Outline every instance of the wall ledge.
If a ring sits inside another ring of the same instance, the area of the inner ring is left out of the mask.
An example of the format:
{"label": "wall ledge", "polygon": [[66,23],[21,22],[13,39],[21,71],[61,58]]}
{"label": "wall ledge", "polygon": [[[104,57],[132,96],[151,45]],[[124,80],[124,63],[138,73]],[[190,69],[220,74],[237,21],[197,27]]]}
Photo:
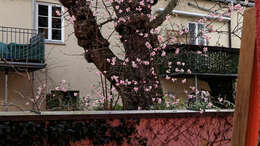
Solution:
{"label": "wall ledge", "polygon": [[185,117],[212,116],[233,115],[234,110],[230,109],[212,110],[211,108],[210,110],[206,110],[202,115],[199,111],[185,110],[140,110],[118,111],[47,111],[39,112],[39,113],[27,111],[23,112],[0,112],[0,121],[22,121],[53,120],[76,120],[97,119],[105,119],[124,118],[128,118],[126,119],[133,118],[181,118]]}

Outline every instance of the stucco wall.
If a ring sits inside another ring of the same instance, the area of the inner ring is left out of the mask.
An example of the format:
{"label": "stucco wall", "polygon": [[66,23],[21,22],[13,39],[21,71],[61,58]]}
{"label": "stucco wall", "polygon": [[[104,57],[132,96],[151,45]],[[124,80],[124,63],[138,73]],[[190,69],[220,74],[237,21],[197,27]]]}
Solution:
{"label": "stucco wall", "polygon": [[18,27],[27,28],[32,28],[32,1],[30,0],[0,0],[0,26]]}
{"label": "stucco wall", "polygon": [[[8,96],[9,94],[8,102],[10,105],[8,108],[9,111],[13,111],[30,110],[32,109],[31,101],[30,101],[32,93],[31,87],[32,83],[32,82],[28,80],[27,75],[27,74],[22,73],[20,74],[9,72],[8,77],[8,83],[9,89]],[[3,107],[4,102],[5,92],[5,83],[4,72],[0,72],[0,111],[3,111],[4,109],[4,105]]]}

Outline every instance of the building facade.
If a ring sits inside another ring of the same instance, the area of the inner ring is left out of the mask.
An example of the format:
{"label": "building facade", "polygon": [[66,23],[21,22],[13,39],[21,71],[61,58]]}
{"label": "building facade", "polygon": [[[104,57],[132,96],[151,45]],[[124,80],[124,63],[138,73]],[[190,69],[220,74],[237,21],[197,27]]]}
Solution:
{"label": "building facade", "polygon": [[[64,12],[67,10],[56,0],[0,0],[0,25],[9,27],[35,29],[45,34],[45,63],[47,66],[42,69],[30,73],[13,71],[8,73],[8,102],[10,105],[7,110],[29,110],[33,108],[30,102],[31,97],[34,96],[35,89],[43,84],[46,84],[47,90],[43,92],[48,93],[56,88],[62,80],[66,80],[68,90],[78,90],[80,97],[92,94],[99,79],[96,74],[97,70],[94,65],[86,62],[83,55],[83,49],[77,45],[77,40],[73,33],[73,26],[68,19],[57,14],[57,12]],[[229,29],[234,30],[237,26],[238,18],[235,13],[231,13],[231,17],[223,17],[221,21],[217,18],[210,18],[210,8],[214,7],[217,3],[207,0],[198,0],[196,4],[193,0],[180,0],[171,17],[174,27],[178,25],[186,26],[192,32],[193,36],[189,36],[188,42],[194,45],[218,46],[230,48],[240,48],[240,40],[238,37],[230,36]],[[165,92],[173,92],[178,96],[185,96],[183,89],[189,89],[190,86],[195,86],[195,78],[187,78],[187,84],[182,84],[180,80],[174,84],[162,78],[162,85]],[[224,33],[212,32],[207,35],[212,38],[208,41],[203,38],[194,36],[198,36],[200,31],[206,27],[205,24],[199,23],[199,19],[206,17],[214,21],[213,29],[217,29]],[[5,71],[0,71],[0,106],[0,110],[4,110],[5,100]],[[153,13],[159,13],[168,4],[169,0],[163,0],[153,7]],[[168,38],[171,33],[172,28],[168,23],[164,23],[161,28],[164,38]],[[104,36],[109,36],[112,31],[113,23],[108,23],[102,31]],[[197,80],[197,89],[203,89],[210,90],[208,83],[201,80]],[[118,36],[115,32],[111,38],[111,46],[121,46],[118,40]],[[122,56],[122,50],[113,50],[118,56]],[[183,44],[188,43],[180,39],[178,43]],[[45,109],[44,101],[40,108]],[[11,43],[10,39],[5,43]]]}

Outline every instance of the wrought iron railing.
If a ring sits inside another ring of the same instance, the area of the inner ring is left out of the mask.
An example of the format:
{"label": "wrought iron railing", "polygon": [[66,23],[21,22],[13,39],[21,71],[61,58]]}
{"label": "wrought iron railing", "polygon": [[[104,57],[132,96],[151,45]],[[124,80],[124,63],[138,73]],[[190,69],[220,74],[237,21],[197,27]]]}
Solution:
{"label": "wrought iron railing", "polygon": [[[221,75],[236,75],[238,70],[239,49],[234,48],[230,48],[210,46],[183,45],[175,45],[171,46],[168,46],[167,51],[167,56],[158,58],[159,67],[159,71],[160,75],[164,75],[169,74],[169,75],[184,74],[207,74],[212,75],[216,74]],[[168,62],[172,62],[170,69],[168,63]],[[178,47],[179,52],[175,52]],[[191,72],[187,71],[190,70]]]}
{"label": "wrought iron railing", "polygon": [[37,33],[37,30],[20,28],[8,27],[0,26],[0,59],[6,61],[30,63],[32,62],[35,63],[44,63],[44,54],[45,50],[44,39],[43,35]]}

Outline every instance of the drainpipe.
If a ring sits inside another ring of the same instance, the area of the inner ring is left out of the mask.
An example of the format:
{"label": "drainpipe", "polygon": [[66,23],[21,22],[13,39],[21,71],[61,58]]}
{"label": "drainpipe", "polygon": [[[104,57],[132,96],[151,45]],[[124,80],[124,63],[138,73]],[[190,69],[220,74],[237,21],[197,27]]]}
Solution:
{"label": "drainpipe", "polygon": [[228,35],[229,39],[228,37],[229,41],[228,44],[229,42],[229,48],[232,48],[232,42],[231,29],[231,20],[229,20],[228,23]]}
{"label": "drainpipe", "polygon": [[32,29],[36,29],[36,23],[35,25],[36,19],[36,15],[35,17],[36,11],[36,0],[32,0]]}
{"label": "drainpipe", "polygon": [[4,107],[5,107],[4,110],[7,111],[8,111],[8,69],[6,69],[5,72],[5,94]]}
{"label": "drainpipe", "polygon": [[195,89],[196,101],[199,102],[200,98],[196,93],[197,93],[198,89],[198,79],[196,74],[195,76]]}

